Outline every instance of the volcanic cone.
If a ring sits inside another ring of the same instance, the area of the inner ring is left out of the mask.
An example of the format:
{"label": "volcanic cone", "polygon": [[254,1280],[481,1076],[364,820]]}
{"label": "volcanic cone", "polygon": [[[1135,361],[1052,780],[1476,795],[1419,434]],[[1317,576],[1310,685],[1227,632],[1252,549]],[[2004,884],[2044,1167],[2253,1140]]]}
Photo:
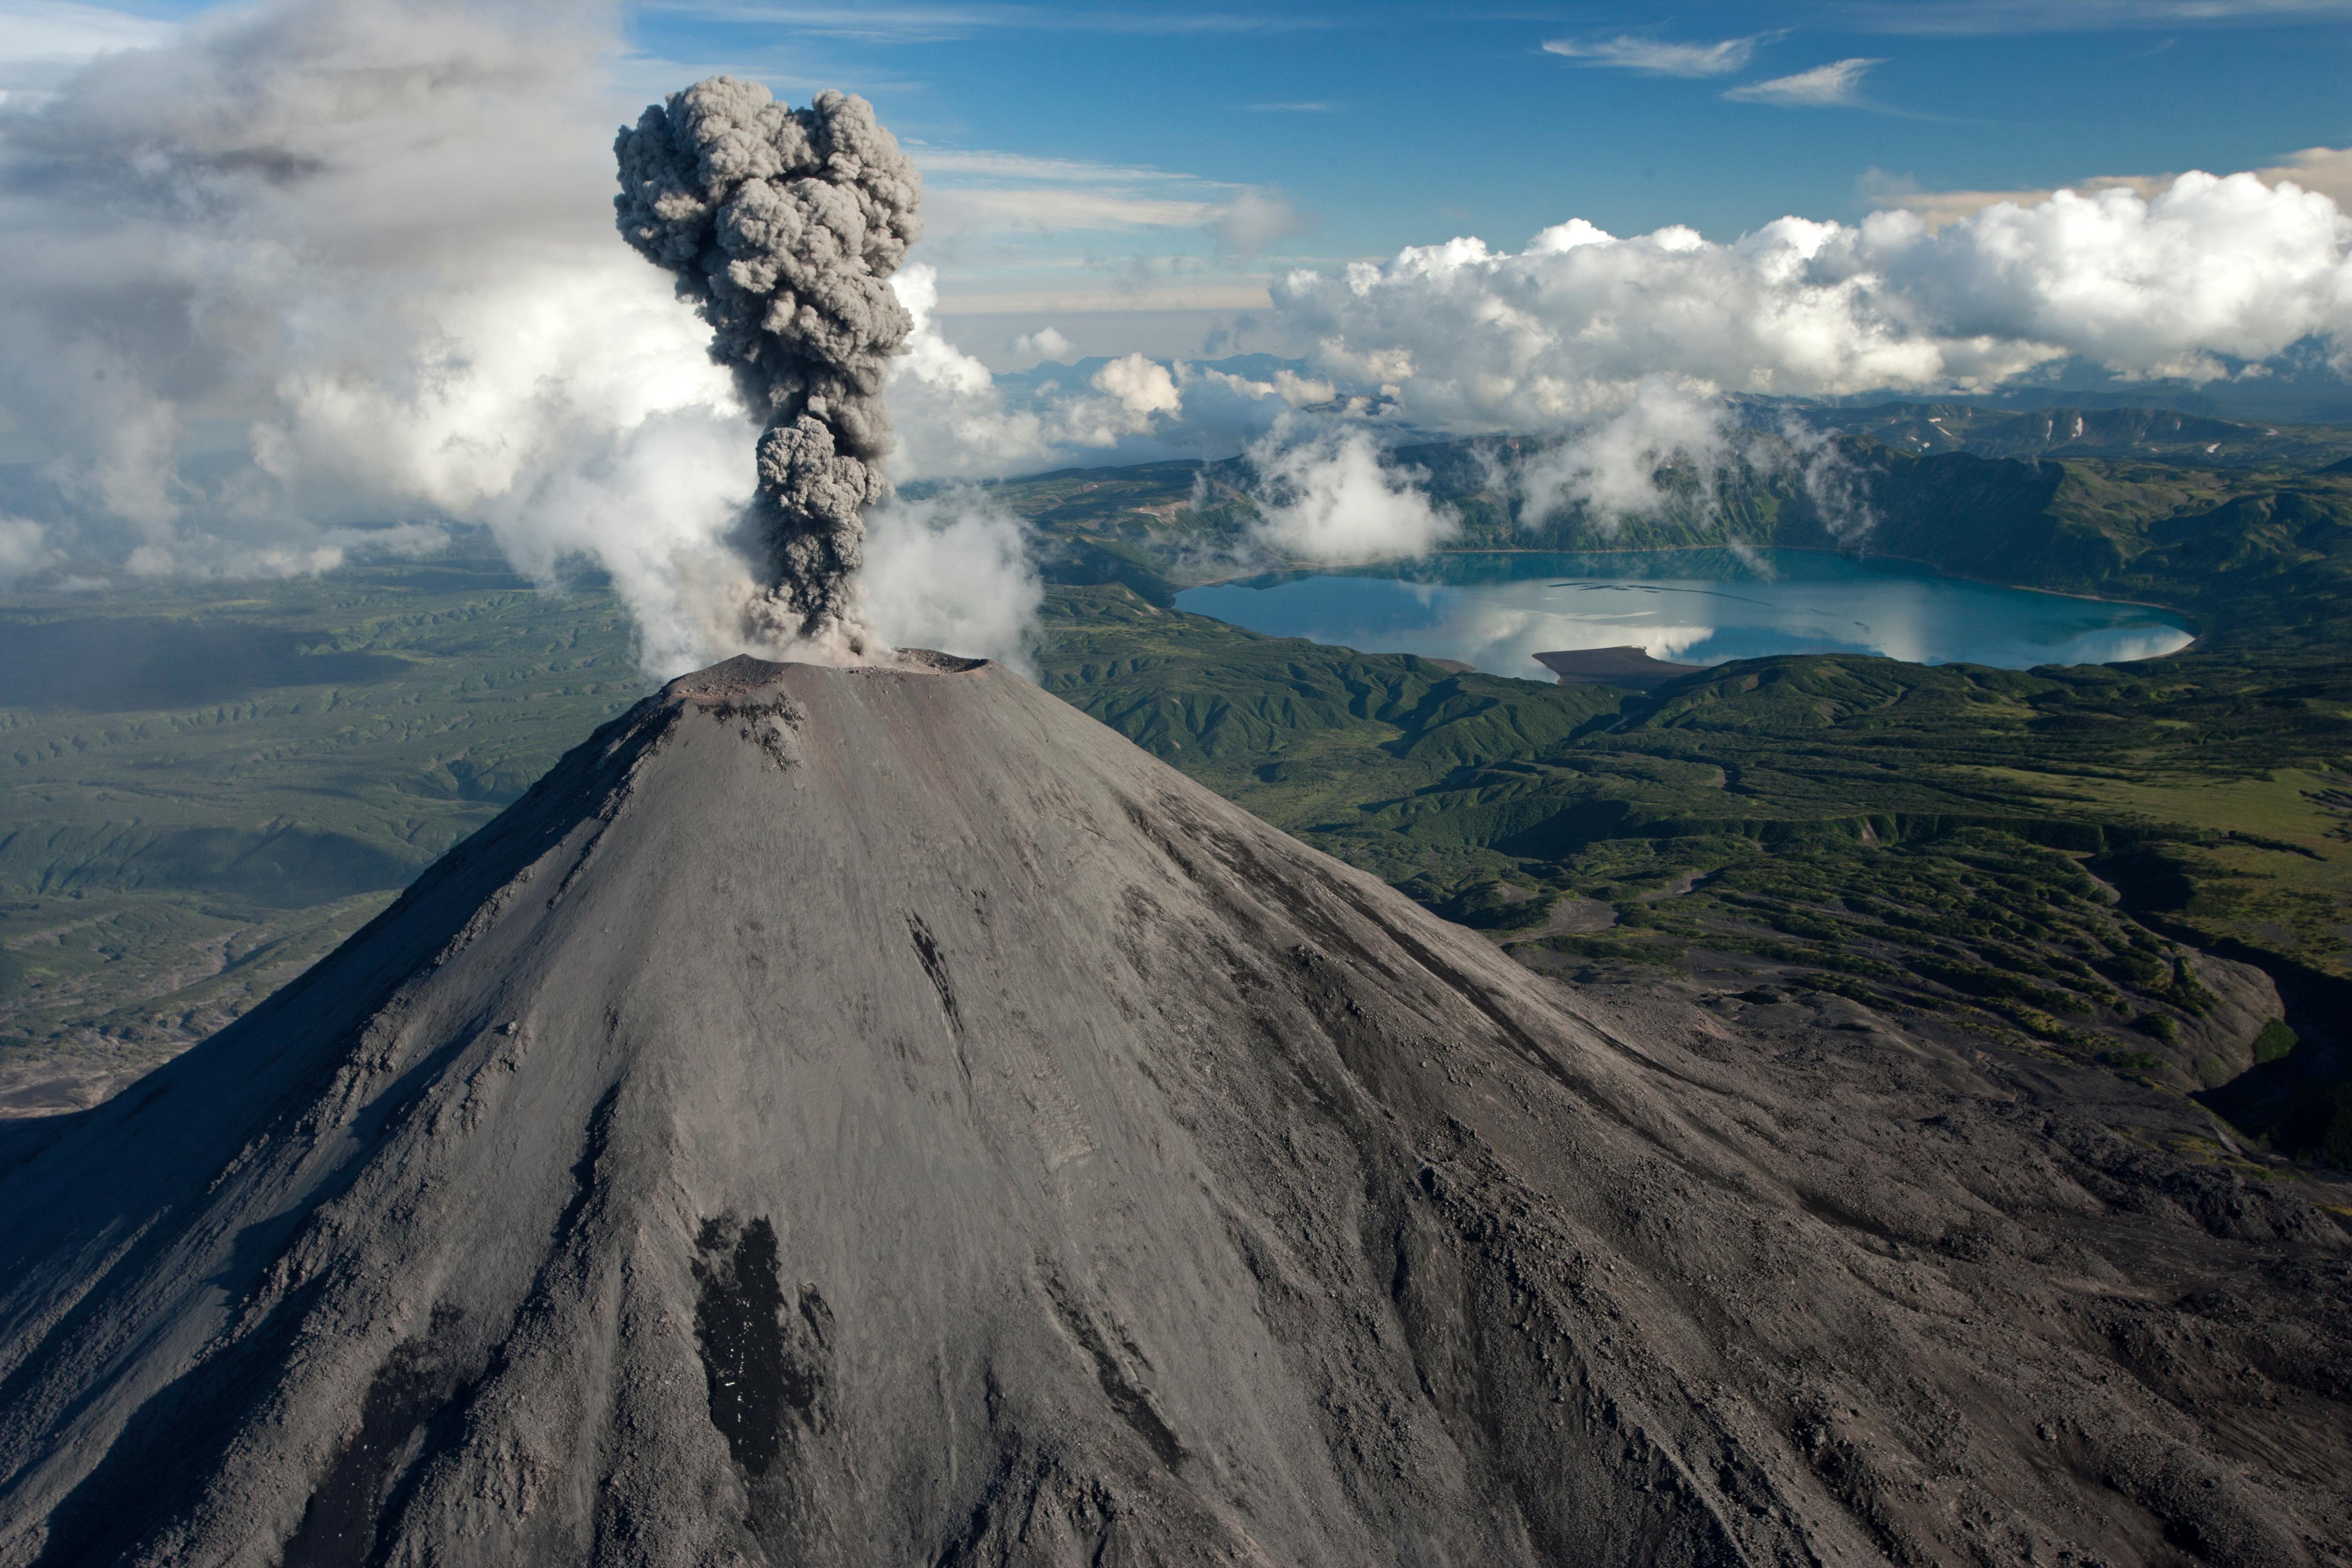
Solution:
{"label": "volcanic cone", "polygon": [[1607,1010],[1208,793],[1013,673],[937,656],[850,669],[736,660],[677,682],[599,733],[302,982],[110,1103],[21,1141],[0,1186],[0,1564],[1384,1564],[2340,1560],[2347,1540],[2343,1233],[2308,1205],[2028,1104],[1979,1069],[1875,1025],[1775,1057],[1672,997]]}

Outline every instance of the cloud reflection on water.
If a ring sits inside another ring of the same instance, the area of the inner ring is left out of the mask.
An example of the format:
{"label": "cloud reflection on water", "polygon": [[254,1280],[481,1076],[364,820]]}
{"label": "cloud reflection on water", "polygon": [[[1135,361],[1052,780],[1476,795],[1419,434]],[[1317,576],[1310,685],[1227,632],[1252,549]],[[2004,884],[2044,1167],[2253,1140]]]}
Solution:
{"label": "cloud reflection on water", "polygon": [[1258,631],[1379,652],[1408,652],[1462,660],[1491,673],[1540,679],[1532,656],[1542,651],[1632,646],[1666,661],[1706,664],[1787,653],[1867,652],[1919,663],[1973,662],[2013,668],[2151,658],[2185,647],[2191,635],[2163,611],[1957,581],[1904,563],[1857,562],[1809,552],[1767,551],[1753,566],[1724,551],[1573,555],[1530,552],[1453,555],[1338,574],[1265,578],[1194,589],[1179,595],[1178,605]]}

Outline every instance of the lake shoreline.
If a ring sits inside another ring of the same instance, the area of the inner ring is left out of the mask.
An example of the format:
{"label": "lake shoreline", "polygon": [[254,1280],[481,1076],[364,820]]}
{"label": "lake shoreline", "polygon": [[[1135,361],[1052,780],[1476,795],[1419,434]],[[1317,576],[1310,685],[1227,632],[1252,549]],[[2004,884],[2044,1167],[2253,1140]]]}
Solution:
{"label": "lake shoreline", "polygon": [[[1703,659],[1706,668],[1759,658],[1854,653],[1927,665],[1951,663],[2014,669],[2138,664],[2187,653],[2204,640],[2199,619],[2175,605],[2049,588],[1959,574],[1912,556],[1778,545],[1758,553],[1789,557],[1776,572],[1769,561],[1748,556],[1736,573],[1679,579],[1672,558],[1709,550],[1737,559],[1746,554],[1721,544],[1690,543],[1661,547],[1449,549],[1337,564],[1301,563],[1271,563],[1183,585],[1178,607],[1265,635],[1302,637],[1328,646],[1491,658],[1448,637],[1442,621],[1380,626],[1349,612],[1334,621],[1327,612],[1304,624],[1284,615],[1234,614],[1240,606],[1228,601],[1213,610],[1183,595],[1225,599],[1227,591],[1256,581],[1260,591],[1286,597],[1299,584],[1322,583],[1328,592],[1351,581],[1374,595],[1373,583],[1477,599],[1490,593],[1521,591],[1551,574],[1663,593],[1744,599],[1734,585],[1782,606],[1801,606],[1828,584],[1848,581],[1866,598],[1909,584],[1943,584],[1953,594],[2020,595],[2008,611],[1990,613],[1991,637],[1956,631],[1949,606],[1922,621],[1886,609],[1856,626],[1864,635],[1843,647],[1846,638],[1793,634],[1785,620],[1701,616],[1697,624],[1713,628],[1692,649],[1721,637],[1756,648]],[[2056,607],[2067,603],[2118,613],[2134,612],[2156,625],[2099,624],[2099,617],[2076,618]],[[2100,658],[2101,651],[2124,652],[2142,631],[2161,634],[2141,641],[2143,647],[2174,636],[2183,640],[2161,651]],[[1588,651],[1602,645],[1578,640],[1599,628],[1560,626],[1559,652]],[[1635,555],[1652,562],[1641,574],[1614,576],[1615,562]],[[2046,613],[2018,608],[2035,600],[2052,606]],[[1666,658],[1691,657],[1678,643]],[[1624,634],[1613,626],[1600,634],[1615,639]],[[2014,630],[2000,631],[2004,615]]]}
{"label": "lake shoreline", "polygon": [[[1734,553],[1728,545],[1692,543],[1640,547],[1617,547],[1570,551],[1512,547],[1439,550],[1420,556],[1394,556],[1341,563],[1297,563],[1234,574],[1184,584],[1176,591],[1223,585],[1286,572],[1332,574],[1358,568],[1444,556],[1544,554],[1570,555],[1658,554],[1715,551]],[[2185,652],[2203,639],[2203,632],[2189,610],[2159,602],[2114,598],[1954,573],[1932,562],[1889,552],[1870,556],[1813,546],[1769,545],[1752,549],[1825,556],[1848,561],[1884,560],[1920,567],[1948,580],[2105,605],[2117,605],[2158,611],[2188,620],[2191,641],[2174,653]]]}

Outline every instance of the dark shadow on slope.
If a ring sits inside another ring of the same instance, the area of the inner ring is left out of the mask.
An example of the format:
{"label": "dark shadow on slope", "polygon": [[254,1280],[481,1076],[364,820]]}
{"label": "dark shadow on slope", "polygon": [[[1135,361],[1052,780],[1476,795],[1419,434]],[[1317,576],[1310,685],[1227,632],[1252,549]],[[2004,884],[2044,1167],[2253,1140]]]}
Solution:
{"label": "dark shadow on slope", "polygon": [[[2247,944],[2207,940],[2206,951],[2263,969],[2276,986],[2286,1012],[2284,1025],[2295,1036],[2293,1048],[2275,1059],[2261,1062],[2231,1080],[2195,1097],[2246,1132],[2263,1138],[2281,1153],[2352,1171],[2352,983]],[[2164,922],[2143,916],[2143,921],[2162,931]]]}
{"label": "dark shadow on slope", "polygon": [[265,689],[320,685],[366,685],[394,679],[415,668],[407,660],[389,655],[358,652],[305,652],[289,628],[250,625],[203,625],[175,617],[94,617],[41,621],[17,613],[0,616],[0,707],[73,710],[97,713],[137,711],[244,699]]}
{"label": "dark shadow on slope", "polygon": [[365,892],[391,890],[404,887],[422,867],[354,836],[293,826],[257,833],[227,828],[186,828],[164,835],[124,864],[127,879],[137,885],[159,885],[228,896],[267,908],[302,909]]}

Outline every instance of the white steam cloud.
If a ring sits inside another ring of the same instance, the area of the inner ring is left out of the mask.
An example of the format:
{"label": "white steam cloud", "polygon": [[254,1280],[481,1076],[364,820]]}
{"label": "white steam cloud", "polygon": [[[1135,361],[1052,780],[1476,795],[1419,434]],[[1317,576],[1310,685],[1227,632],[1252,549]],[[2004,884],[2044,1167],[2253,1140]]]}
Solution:
{"label": "white steam cloud", "polygon": [[[123,49],[61,75],[43,100],[0,109],[0,431],[23,458],[0,501],[0,578],[15,583],[80,562],[132,576],[315,574],[360,557],[438,549],[450,521],[487,526],[518,568],[549,581],[567,558],[607,570],[639,626],[646,667],[669,675],[740,649],[769,581],[738,536],[758,478],[739,379],[709,359],[709,329],[613,233],[612,130],[642,99],[597,87],[602,62],[619,51],[598,10],[399,0],[278,0],[191,25],[165,47]],[[891,401],[914,389],[898,472],[997,472],[1138,416],[1110,395],[1053,428],[1005,416],[983,371],[932,332],[887,366]],[[1004,528],[911,513],[867,579],[880,628],[953,645],[957,621],[923,609],[907,545],[937,542],[999,612],[1034,605],[1034,572],[971,546]]]}
{"label": "white steam cloud", "polygon": [[971,493],[951,492],[947,497],[923,500],[893,498],[866,519],[864,610],[877,636],[891,647],[927,647],[1002,660],[1032,673],[1043,587],[1029,552],[1029,535],[1020,520]]}
{"label": "white steam cloud", "polygon": [[34,469],[12,486],[11,507],[46,531],[41,550],[134,574],[284,574],[329,569],[354,554],[434,549],[445,521],[486,524],[521,567],[541,573],[579,553],[609,569],[643,627],[648,665],[674,671],[721,649],[754,584],[725,535],[753,490],[740,403],[690,310],[612,234],[609,143],[618,112],[590,88],[611,45],[590,13],[429,3],[283,0],[194,22],[171,47],[101,55],[31,107],[0,110],[0,401]]}
{"label": "white steam cloud", "polygon": [[[612,231],[609,145],[645,96],[602,85],[623,49],[604,11],[495,0],[262,0],[99,58],[0,107],[0,440],[18,464],[0,472],[0,580],[53,582],[58,572],[254,574],[317,572],[360,554],[433,550],[452,522],[486,525],[518,565],[544,578],[580,556],[608,570],[643,629],[647,665],[667,674],[736,649],[763,580],[735,538],[757,480],[740,386],[707,356],[709,331]],[[884,460],[894,479],[985,477],[1088,461],[1246,451],[1259,478],[1263,543],[1297,560],[1355,561],[1433,548],[1456,527],[1382,452],[1405,431],[1561,435],[1518,475],[1524,516],[1581,509],[1599,521],[1655,509],[1660,468],[1708,471],[1744,447],[1719,395],[1987,391],[2069,359],[2145,378],[2244,376],[2290,349],[2352,370],[2352,221],[2309,181],[2340,183],[2344,154],[2314,148],[2286,168],[1995,202],[1960,216],[1885,211],[1856,226],[1785,218],[1727,245],[1678,226],[1625,239],[1570,221],[1511,254],[1466,237],[1339,270],[1276,279],[1271,328],[1311,344],[1311,367],[1229,371],[1127,356],[1034,381],[1014,399],[939,328],[937,278],[918,256],[887,281],[912,330],[878,372],[899,447]],[[863,590],[878,637],[1017,657],[1037,591],[1016,521],[964,500],[873,511]],[[1556,51],[1606,67],[1710,76],[1744,68],[1759,38],[1673,47],[1617,39]],[[1276,195],[1256,192],[1185,216],[1243,252],[1303,222]],[[1797,435],[1794,460],[1811,499],[1843,528],[1870,521],[1832,446]],[[1071,345],[1042,329],[1020,352],[1062,362]]]}
{"label": "white steam cloud", "polygon": [[1458,532],[1458,518],[1434,508],[1418,484],[1420,475],[1391,466],[1367,431],[1326,424],[1307,427],[1287,418],[1250,447],[1245,454],[1256,474],[1257,532],[1263,543],[1291,559],[1332,563],[1370,561],[1424,553]]}
{"label": "white steam cloud", "polygon": [[1729,434],[1725,408],[1704,387],[1666,376],[1644,377],[1623,410],[1577,433],[1570,439],[1528,460],[1517,475],[1524,523],[1534,524],[1581,505],[1602,532],[1612,535],[1624,519],[1660,510],[1665,499],[1654,483],[1660,467],[1679,462],[1710,477],[1728,454]]}

